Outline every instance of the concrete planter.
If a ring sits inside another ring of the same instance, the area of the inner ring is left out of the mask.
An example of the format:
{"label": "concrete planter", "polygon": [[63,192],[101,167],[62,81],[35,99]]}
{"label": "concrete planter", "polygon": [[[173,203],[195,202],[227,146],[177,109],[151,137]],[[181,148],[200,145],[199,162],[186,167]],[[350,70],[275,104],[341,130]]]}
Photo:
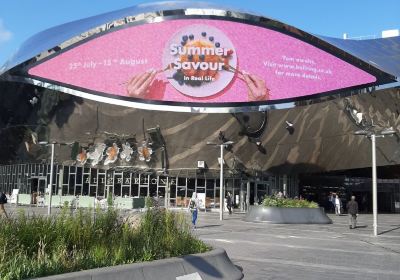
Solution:
{"label": "concrete planter", "polygon": [[218,248],[209,252],[166,259],[149,262],[139,263],[101,268],[77,272],[63,274],[40,278],[35,278],[38,280],[105,280],[111,279],[116,280],[170,280],[199,280],[219,280],[223,279],[230,280],[238,280],[243,278],[242,272],[236,267],[233,264],[223,249]]}
{"label": "concrete planter", "polygon": [[263,222],[277,224],[328,224],[332,223],[331,219],[327,216],[322,208],[288,208],[274,207],[256,206],[252,206],[246,216],[244,221],[251,222]]}

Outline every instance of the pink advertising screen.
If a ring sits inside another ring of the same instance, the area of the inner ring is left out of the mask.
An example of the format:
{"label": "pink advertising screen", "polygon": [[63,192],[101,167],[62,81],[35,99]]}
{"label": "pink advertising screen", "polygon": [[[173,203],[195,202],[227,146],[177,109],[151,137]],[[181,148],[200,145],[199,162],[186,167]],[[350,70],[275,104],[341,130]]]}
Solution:
{"label": "pink advertising screen", "polygon": [[142,100],[151,101],[189,103],[217,104],[261,102],[287,100],[375,82],[376,77],[310,44],[282,33],[261,27],[229,21],[197,19],[181,19],[128,27],[102,35],[78,45],[36,65],[29,70],[29,74],[34,76],[92,93],[99,93],[136,102]]}

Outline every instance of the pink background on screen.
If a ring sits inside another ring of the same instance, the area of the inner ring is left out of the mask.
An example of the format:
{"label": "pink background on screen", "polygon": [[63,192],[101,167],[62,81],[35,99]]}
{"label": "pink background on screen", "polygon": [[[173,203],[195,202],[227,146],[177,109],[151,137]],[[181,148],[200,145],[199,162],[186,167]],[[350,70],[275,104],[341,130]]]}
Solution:
{"label": "pink background on screen", "polygon": [[[96,38],[63,53],[29,70],[29,74],[91,90],[117,95],[126,96],[126,82],[134,75],[153,69],[162,69],[162,55],[167,43],[173,34],[182,28],[192,24],[204,24],[212,26],[222,31],[233,43],[238,60],[238,69],[254,74],[264,79],[270,91],[270,100],[276,100],[310,95],[347,87],[375,82],[375,77],[309,44],[278,32],[259,27],[226,21],[214,20],[175,20],[165,22],[149,24],[122,29]],[[157,77],[146,99],[166,101],[215,103],[234,102],[248,102],[248,90],[246,84],[235,76],[230,84],[220,93],[205,98],[196,98],[184,95],[173,87],[162,72]],[[330,69],[332,74],[319,73],[319,80],[289,76],[294,73],[315,75],[310,71],[289,69],[296,66],[315,67],[324,71]],[[120,59],[145,59],[148,63],[140,65],[130,66],[120,64]],[[96,68],[82,67],[84,63],[97,62]],[[310,59],[316,64],[305,63],[295,60],[299,58]],[[276,67],[267,67],[263,64],[267,61],[276,63]],[[291,61],[284,61],[282,56],[295,59]],[[277,70],[284,74],[276,75]]]}

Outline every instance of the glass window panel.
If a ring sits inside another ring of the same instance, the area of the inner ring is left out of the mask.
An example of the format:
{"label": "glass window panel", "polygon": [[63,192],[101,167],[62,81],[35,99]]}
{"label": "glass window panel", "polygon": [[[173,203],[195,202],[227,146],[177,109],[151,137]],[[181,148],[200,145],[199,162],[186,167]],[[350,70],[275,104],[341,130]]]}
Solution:
{"label": "glass window panel", "polygon": [[178,185],[181,186],[185,186],[186,184],[186,178],[178,178]]}
{"label": "glass window panel", "polygon": [[140,187],[140,196],[142,197],[146,197],[147,196],[148,188],[149,187]]}
{"label": "glass window panel", "polygon": [[186,188],[184,187],[177,187],[177,196],[179,197],[183,197],[181,198],[185,197],[186,193]]}
{"label": "glass window panel", "polygon": [[68,185],[63,185],[62,190],[62,195],[68,195]]}
{"label": "glass window panel", "polygon": [[121,195],[124,197],[128,197],[130,194],[129,195],[130,187],[122,187],[122,191]]}
{"label": "glass window panel", "polygon": [[76,185],[76,190],[75,195],[82,195],[82,186],[80,185]]}
{"label": "glass window panel", "polygon": [[149,187],[149,194],[152,198],[153,197],[157,196],[157,185],[151,184]]}
{"label": "glass window panel", "polygon": [[68,166],[64,166],[63,171],[63,181],[66,182],[68,181],[69,171],[69,170]]}
{"label": "glass window panel", "polygon": [[203,179],[197,178],[197,187],[204,187],[205,185],[205,179]]}
{"label": "glass window panel", "polygon": [[70,175],[69,180],[69,189],[68,194],[71,195],[76,195],[74,194],[75,182],[75,175]]}
{"label": "glass window panel", "polygon": [[91,185],[90,188],[89,196],[96,196],[96,192],[97,186],[93,185]]}
{"label": "glass window panel", "polygon": [[88,195],[89,193],[90,179],[90,175],[84,175],[83,178],[83,186],[82,195]]}
{"label": "glass window panel", "polygon": [[170,188],[170,197],[172,198],[176,198],[176,185],[171,185]]}
{"label": "glass window panel", "polygon": [[139,196],[139,189],[138,185],[133,185],[131,189],[131,196],[135,197]]}
{"label": "glass window panel", "polygon": [[76,183],[78,184],[82,184],[82,167],[77,167],[76,179]]}
{"label": "glass window panel", "polygon": [[195,187],[195,179],[190,178],[190,179],[187,180],[187,187],[189,191],[189,189],[193,191],[194,191]]}

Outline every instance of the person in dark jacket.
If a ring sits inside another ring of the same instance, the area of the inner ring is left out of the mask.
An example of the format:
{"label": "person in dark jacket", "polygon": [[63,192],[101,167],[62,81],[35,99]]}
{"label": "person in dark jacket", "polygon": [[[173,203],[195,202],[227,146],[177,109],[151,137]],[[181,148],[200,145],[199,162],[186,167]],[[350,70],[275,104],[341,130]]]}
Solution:
{"label": "person in dark jacket", "polygon": [[356,221],[358,213],[358,204],[356,200],[355,202],[355,196],[352,196],[350,201],[348,202],[346,206],[348,212],[349,220],[349,227],[350,229],[354,229],[356,226]]}
{"label": "person in dark jacket", "polygon": [[232,214],[232,210],[233,200],[231,195],[229,191],[227,194],[226,200],[227,202],[227,206],[229,213],[230,216]]}
{"label": "person in dark jacket", "polygon": [[4,192],[0,192],[0,216],[3,215],[7,218],[8,218],[8,216],[5,210],[4,205],[5,204],[7,203],[7,197]]}

